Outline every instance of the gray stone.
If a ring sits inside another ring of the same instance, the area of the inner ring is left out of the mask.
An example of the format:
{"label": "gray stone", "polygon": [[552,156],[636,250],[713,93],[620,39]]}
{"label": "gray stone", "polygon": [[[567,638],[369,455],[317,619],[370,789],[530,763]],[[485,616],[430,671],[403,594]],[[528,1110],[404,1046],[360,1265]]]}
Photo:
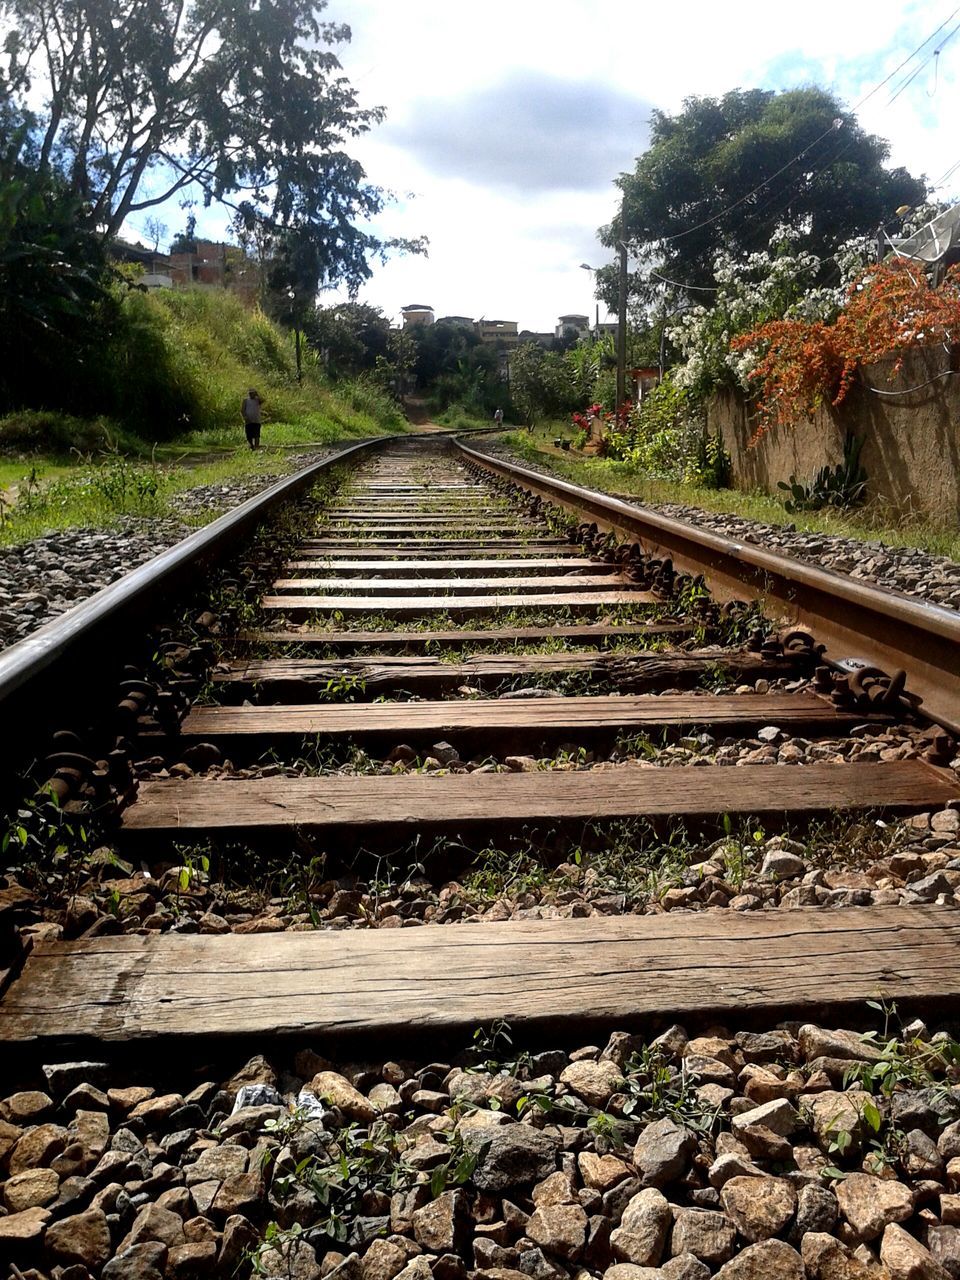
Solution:
{"label": "gray stone", "polygon": [[10,1177],[2,1186],[4,1206],[12,1213],[18,1213],[34,1207],[45,1207],[58,1198],[60,1186],[60,1180],[58,1175],[53,1169],[35,1168]]}
{"label": "gray stone", "polygon": [[168,1250],[166,1245],[155,1241],[146,1241],[132,1246],[120,1252],[103,1267],[102,1280],[163,1280]]}
{"label": "gray stone", "polygon": [[393,1280],[407,1263],[407,1252],[395,1242],[385,1239],[378,1239],[371,1242],[363,1258],[363,1280]]}
{"label": "gray stone", "polygon": [[549,1254],[573,1262],[580,1259],[585,1247],[588,1221],[586,1213],[579,1204],[556,1204],[537,1207],[527,1223],[526,1235]]}
{"label": "gray stone", "polygon": [[857,1033],[844,1030],[827,1030],[814,1024],[806,1024],[798,1031],[798,1040],[801,1051],[806,1061],[810,1062],[821,1057],[838,1059],[868,1061],[879,1061],[882,1050],[875,1042],[865,1039]]}
{"label": "gray stone", "polygon": [[725,1213],[746,1240],[753,1243],[778,1235],[792,1218],[797,1204],[797,1196],[794,1188],[786,1179],[763,1176],[738,1176],[727,1181],[719,1194]]}
{"label": "gray stone", "polygon": [[686,1169],[689,1160],[696,1148],[696,1137],[691,1131],[676,1124],[667,1117],[648,1124],[640,1135],[634,1149],[633,1162],[641,1174],[644,1184],[650,1186],[664,1186],[682,1175]]}
{"label": "gray stone", "polygon": [[[603,1276],[603,1280],[664,1280],[665,1274],[659,1267],[649,1267],[626,1263],[616,1263],[606,1269]],[[503,1280],[509,1280],[505,1276]]]}
{"label": "gray stone", "polygon": [[809,1280],[878,1280],[876,1268],[868,1266],[855,1257],[847,1246],[828,1233],[812,1231],[803,1236],[800,1246],[802,1258]]}
{"label": "gray stone", "polygon": [[620,1070],[615,1063],[607,1059],[596,1061],[581,1061],[572,1063],[560,1074],[560,1080],[570,1090],[590,1105],[602,1108],[623,1083],[623,1077]]}
{"label": "gray stone", "polygon": [[708,1171],[708,1179],[712,1187],[719,1190],[730,1179],[740,1176],[753,1176],[761,1173],[760,1169],[747,1157],[734,1152],[729,1152],[717,1157],[711,1165]]}
{"label": "gray stone", "polygon": [[677,1256],[665,1262],[660,1270],[663,1280],[709,1280],[710,1274],[710,1268],[692,1254],[686,1253]]}
{"label": "gray stone", "polygon": [[689,1252],[702,1261],[715,1265],[723,1263],[732,1256],[736,1243],[736,1230],[722,1213],[709,1210],[672,1206],[674,1222],[669,1249],[674,1257]]}
{"label": "gray stone", "polygon": [[734,1116],[731,1122],[732,1131],[736,1134],[749,1127],[762,1127],[782,1137],[789,1138],[801,1128],[801,1119],[796,1109],[787,1099],[774,1099]]}
{"label": "gray stone", "polygon": [[530,1185],[542,1180],[555,1170],[560,1148],[558,1139],[526,1125],[510,1124],[495,1128],[471,1129],[463,1133],[464,1146],[477,1154],[477,1163],[472,1179],[478,1190],[498,1193]]}
{"label": "gray stone", "polygon": [[0,1247],[9,1248],[39,1240],[51,1215],[50,1209],[36,1206],[19,1212],[0,1216]]}
{"label": "gray stone", "polygon": [[761,876],[778,881],[804,875],[806,871],[806,865],[800,857],[783,850],[770,850],[764,857],[761,867]]}
{"label": "gray stone", "polygon": [[79,1264],[93,1271],[99,1268],[111,1257],[111,1237],[106,1215],[100,1210],[92,1209],[83,1213],[67,1217],[50,1225],[47,1229],[44,1241],[45,1250],[55,1259],[64,1264]]}
{"label": "gray stone", "polygon": [[886,1227],[881,1241],[880,1256],[890,1275],[890,1280],[950,1280],[949,1274],[932,1255],[928,1250],[898,1225],[892,1223]]}
{"label": "gray stone", "polygon": [[611,1248],[617,1257],[633,1264],[644,1266],[656,1266],[660,1261],[672,1220],[670,1206],[663,1194],[655,1188],[651,1187],[643,1190],[632,1198],[624,1211],[620,1227],[613,1231],[610,1237]]}
{"label": "gray stone", "polygon": [[852,1151],[858,1149],[863,1136],[863,1122],[862,1118],[864,1106],[872,1103],[871,1095],[862,1090],[853,1089],[841,1092],[828,1090],[814,1095],[802,1095],[801,1104],[809,1113],[812,1128],[822,1149],[826,1151],[840,1132],[849,1132],[853,1138]]}
{"label": "gray stone", "polygon": [[876,1177],[865,1173],[854,1173],[837,1183],[836,1194],[841,1211],[860,1241],[870,1241],[881,1235],[888,1224],[906,1221],[914,1211],[914,1195],[907,1186],[896,1180]]}
{"label": "gray stone", "polygon": [[456,1251],[460,1248],[463,1239],[466,1209],[464,1193],[458,1190],[445,1192],[413,1213],[412,1222],[415,1238],[421,1247],[433,1253],[439,1254]]}
{"label": "gray stone", "polygon": [[796,1217],[790,1236],[795,1243],[808,1233],[820,1233],[833,1231],[839,1212],[839,1206],[835,1192],[826,1186],[816,1183],[808,1183],[799,1189]]}
{"label": "gray stone", "polygon": [[282,1099],[276,1088],[268,1084],[246,1084],[239,1088],[235,1097],[232,1114],[247,1107],[256,1107],[270,1105],[282,1105]]}
{"label": "gray stone", "polygon": [[261,1274],[273,1277],[281,1277],[285,1280],[321,1280],[322,1273],[312,1246],[302,1239],[295,1239],[266,1249],[259,1254]]}
{"label": "gray stone", "polygon": [[187,1186],[211,1180],[222,1181],[227,1178],[247,1171],[249,1153],[242,1147],[231,1144],[226,1144],[203,1149],[196,1162],[185,1169],[185,1178]]}

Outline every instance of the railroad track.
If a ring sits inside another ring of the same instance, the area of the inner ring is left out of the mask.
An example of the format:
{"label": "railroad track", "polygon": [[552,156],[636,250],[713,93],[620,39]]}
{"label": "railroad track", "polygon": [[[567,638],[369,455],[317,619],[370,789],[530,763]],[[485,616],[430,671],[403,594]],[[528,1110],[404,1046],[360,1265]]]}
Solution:
{"label": "railroad track", "polygon": [[[68,723],[93,725],[88,736],[61,733],[32,776],[54,788],[68,824],[92,814],[109,859],[83,863],[84,880],[51,874],[51,902],[23,869],[0,901],[9,965],[0,1002],[0,1044],[24,1073],[65,1054],[143,1064],[163,1045],[188,1058],[310,1044],[329,1053],[400,1049],[423,1061],[492,1023],[531,1043],[635,1032],[676,1018],[704,1027],[732,1017],[766,1029],[785,1016],[858,1018],[878,995],[916,1010],[954,1008],[960,995],[959,928],[949,850],[960,800],[955,770],[957,617],[839,581],[829,609],[830,576],[700,535],[448,443],[417,441],[351,451],[341,487],[246,552],[221,578],[215,607],[195,606],[187,639],[166,623],[134,646],[139,657],[106,687],[98,680],[156,604],[157,582],[180,590],[193,561],[182,552],[76,620],[55,625],[0,660],[0,695],[20,710],[45,689],[44,723],[60,709],[57,690],[78,653],[92,676]],[[209,559],[253,527],[253,508],[203,536],[193,550]],[[23,827],[25,856],[46,822],[34,809]],[[96,727],[103,686],[120,694],[119,706]],[[779,630],[746,603],[760,589]],[[315,475],[277,488],[276,499],[300,492]],[[351,1094],[341,1114],[370,1118]],[[903,853],[911,829],[930,846]]]}

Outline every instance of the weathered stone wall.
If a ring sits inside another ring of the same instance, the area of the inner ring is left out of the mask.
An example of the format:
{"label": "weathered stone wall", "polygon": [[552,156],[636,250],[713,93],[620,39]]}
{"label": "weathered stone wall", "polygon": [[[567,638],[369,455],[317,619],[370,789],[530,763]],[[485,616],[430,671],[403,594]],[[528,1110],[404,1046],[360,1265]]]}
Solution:
{"label": "weathered stone wall", "polygon": [[[841,461],[844,437],[848,429],[865,441],[860,460],[868,475],[868,497],[890,503],[897,514],[915,513],[949,526],[960,522],[960,374],[936,377],[958,367],[956,348],[951,354],[939,347],[910,354],[898,375],[891,377],[893,360],[867,368],[839,410],[828,406],[791,429],[774,428],[753,447],[749,446],[756,426],[743,396],[727,389],[715,395],[708,408],[709,430],[720,430],[732,459],[735,486],[745,490],[759,489],[777,494],[777,483],[794,475],[802,483],[808,483],[821,466]],[[905,395],[876,394],[908,390],[935,378],[933,382]]]}

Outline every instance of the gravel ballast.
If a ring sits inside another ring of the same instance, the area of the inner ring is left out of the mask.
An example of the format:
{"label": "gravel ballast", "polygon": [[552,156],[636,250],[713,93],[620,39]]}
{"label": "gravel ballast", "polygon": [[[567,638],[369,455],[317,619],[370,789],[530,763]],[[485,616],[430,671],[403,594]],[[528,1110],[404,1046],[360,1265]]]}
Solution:
{"label": "gravel ballast", "polygon": [[183,519],[124,516],[106,528],[79,528],[57,531],[24,543],[0,547],[0,648],[8,647],[196,531],[198,525],[185,522],[192,518],[202,524],[256,495],[282,476],[324,456],[333,450],[322,448],[285,458],[286,466],[251,477],[242,477],[188,489],[175,495],[175,504]]}
{"label": "gravel ballast", "polygon": [[645,1038],[619,1029],[597,1043],[548,1048],[514,1046],[505,1027],[485,1028],[472,1049],[426,1060],[330,1061],[325,1043],[280,1056],[276,1050],[222,1067],[121,1069],[108,1063],[49,1061],[0,1101],[0,1253],[30,1280],[159,1280],[169,1277],[269,1275],[316,1280],[808,1280],[947,1280],[960,1274],[960,1097],[952,1064],[959,1049],[951,1031],[917,1022],[891,1030],[889,1044],[842,1027],[792,1022],[756,1028],[671,1026]]}
{"label": "gravel ballast", "polygon": [[[717,513],[686,505],[648,503],[610,489],[609,495],[668,517],[681,520],[713,533],[806,561],[814,565],[952,609],[960,609],[960,563],[916,548],[888,546],[878,541],[863,541],[837,535],[798,531],[790,525],[775,525],[730,514]],[[547,465],[521,457],[500,442],[487,441],[470,446],[493,457],[498,457],[550,477],[564,479]]]}

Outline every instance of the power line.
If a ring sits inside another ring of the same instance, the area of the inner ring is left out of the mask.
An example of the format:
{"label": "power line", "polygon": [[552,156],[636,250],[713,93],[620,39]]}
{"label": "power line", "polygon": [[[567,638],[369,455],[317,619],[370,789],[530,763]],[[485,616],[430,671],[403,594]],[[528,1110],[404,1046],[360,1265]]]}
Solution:
{"label": "power line", "polygon": [[960,167],[960,160],[951,165],[932,186],[932,190],[936,190],[946,183]]}
{"label": "power line", "polygon": [[941,51],[948,42],[960,29],[960,24],[947,34],[939,46],[913,71],[908,75],[887,101],[885,107],[891,105],[927,65],[933,59],[938,59]]}
{"label": "power line", "polygon": [[652,268],[650,268],[649,273],[660,281],[682,289],[700,292],[706,292],[715,293],[720,291],[717,287],[699,286],[687,284],[670,279]]}
{"label": "power line", "polygon": [[[750,191],[722,211],[680,232],[661,238],[660,243],[665,244],[679,239],[716,222],[746,202],[805,156],[814,147],[831,133],[843,126],[843,118],[836,118],[828,128],[773,174],[768,177]],[[949,14],[947,18],[890,73],[851,108],[851,116],[855,113],[898,74],[910,61],[944,29],[960,11],[960,5]],[[898,96],[906,86],[905,82],[894,96]],[[959,26],[946,39],[951,38]]]}

